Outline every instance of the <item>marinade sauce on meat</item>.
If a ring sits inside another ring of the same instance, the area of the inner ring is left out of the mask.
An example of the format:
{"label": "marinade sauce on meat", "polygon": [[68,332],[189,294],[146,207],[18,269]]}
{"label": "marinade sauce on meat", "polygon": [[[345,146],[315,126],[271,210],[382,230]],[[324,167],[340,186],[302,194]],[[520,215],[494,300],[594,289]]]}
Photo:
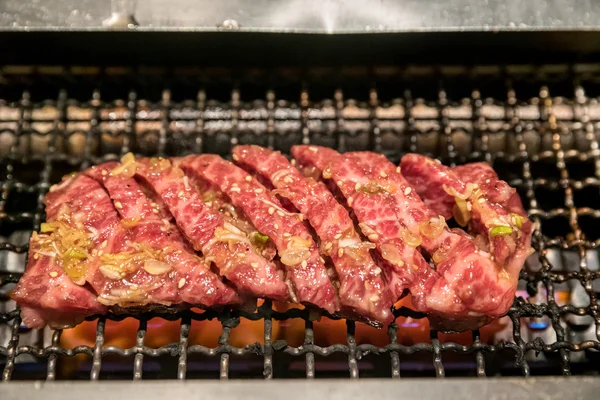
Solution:
{"label": "marinade sauce on meat", "polygon": [[319,307],[331,313],[338,311],[339,304],[335,290],[327,274],[324,263],[310,234],[303,223],[304,215],[291,213],[284,209],[275,195],[242,169],[216,155],[187,156],[180,160],[178,165],[189,173],[195,173],[219,187],[231,200],[234,205],[241,208],[260,232],[271,239],[278,250],[280,262],[286,267],[287,275],[292,284],[298,302]]}
{"label": "marinade sauce on meat", "polygon": [[[524,261],[521,252],[521,246],[526,256],[530,253],[528,238],[511,256],[520,257],[521,264],[516,271],[511,264],[495,258],[489,247],[481,246],[478,240],[460,229],[450,230],[445,223],[446,214],[437,215],[436,211],[426,206],[410,184],[402,176],[401,169],[396,167],[383,156],[369,152],[361,152],[340,154],[330,149],[313,146],[296,146],[291,150],[298,164],[321,171],[323,176],[337,186],[352,206],[357,218],[368,230],[376,232],[376,243],[383,259],[393,266],[389,273],[398,277],[396,294],[403,287],[410,290],[416,309],[428,313],[433,329],[456,330],[474,329],[506,313],[512,303],[518,278],[518,272]],[[430,203],[434,204],[438,189],[437,185],[427,184],[429,179],[440,174],[422,173],[414,184],[424,186],[431,192]],[[424,248],[431,257],[431,266],[413,253],[407,266],[407,248]],[[419,165],[440,166],[434,160],[424,159]],[[531,237],[526,224],[520,224],[526,228],[518,234],[523,238]],[[478,206],[487,201],[484,193],[478,193]],[[367,196],[378,199],[374,203],[362,200]],[[390,223],[390,214],[395,214],[395,223]]]}
{"label": "marinade sauce on meat", "polygon": [[364,319],[368,322],[386,324],[392,320],[391,307],[394,301],[384,281],[381,268],[376,265],[368,251],[375,246],[369,242],[362,242],[346,209],[333,197],[324,184],[309,177],[305,177],[280,153],[257,146],[236,146],[233,150],[233,158],[235,162],[265,179],[278,189],[276,193],[292,202],[295,207],[305,215],[321,241],[320,249],[322,254],[331,258],[339,280],[339,296],[343,314],[356,319]]}
{"label": "marinade sauce on meat", "polygon": [[108,163],[91,169],[89,174],[103,183],[121,217],[121,225],[132,232],[133,242],[156,257],[145,262],[144,269],[155,276],[165,278],[163,284],[175,287],[179,297],[179,301],[192,305],[207,307],[239,303],[238,295],[232,288],[225,285],[215,273],[211,271],[209,263],[194,253],[179,231],[168,218],[160,218],[156,203],[153,206],[133,177],[133,173],[117,163]]}
{"label": "marinade sauce on meat", "polygon": [[[298,303],[380,327],[393,321],[393,302],[410,292],[414,308],[427,314],[433,329],[448,331],[475,329],[506,313],[513,301],[519,273],[531,251],[532,225],[516,192],[485,162],[451,168],[425,156],[407,153],[398,167],[382,155],[370,152],[339,153],[329,148],[305,145],[292,147],[292,163],[281,153],[256,146],[237,146],[233,151],[234,164],[216,155],[192,155],[181,158],[136,158],[129,153],[118,162],[110,162],[64,178],[46,196],[47,221],[32,235],[27,268],[12,295],[20,306],[26,326],[64,328],[78,324],[88,316],[110,312],[138,312],[156,308],[237,307],[258,298]],[[452,219],[463,228],[450,228],[445,221]]]}

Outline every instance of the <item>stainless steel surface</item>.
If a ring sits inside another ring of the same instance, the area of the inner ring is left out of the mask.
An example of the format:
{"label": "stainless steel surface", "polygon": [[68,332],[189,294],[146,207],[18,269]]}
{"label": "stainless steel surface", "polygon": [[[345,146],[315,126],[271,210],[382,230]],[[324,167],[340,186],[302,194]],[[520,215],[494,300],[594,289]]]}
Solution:
{"label": "stainless steel surface", "polygon": [[593,0],[439,0],[432,1],[408,0],[225,0],[218,1],[209,0],[80,0],[5,0],[0,3],[0,30],[99,30],[114,29],[137,30],[188,30],[211,31],[237,29],[244,31],[342,33],[424,31],[491,31],[540,30],[598,30],[600,18],[600,2]]}
{"label": "stainless steel surface", "polygon": [[272,383],[243,381],[215,382],[155,382],[147,381],[142,384],[104,382],[94,384],[92,388],[89,383],[46,383],[42,382],[24,383],[11,383],[0,386],[0,397],[4,400],[18,400],[40,398],[47,400],[65,400],[125,398],[148,399],[198,399],[202,398],[260,400],[283,399],[293,400],[316,399],[341,400],[363,400],[366,395],[377,400],[422,399],[467,400],[472,399],[498,400],[503,399],[519,400],[588,399],[596,399],[600,386],[600,379],[592,377],[571,378],[567,381],[558,378],[502,379],[488,379],[484,380],[468,379],[428,380],[371,380],[356,382],[343,380],[295,381],[280,381]]}

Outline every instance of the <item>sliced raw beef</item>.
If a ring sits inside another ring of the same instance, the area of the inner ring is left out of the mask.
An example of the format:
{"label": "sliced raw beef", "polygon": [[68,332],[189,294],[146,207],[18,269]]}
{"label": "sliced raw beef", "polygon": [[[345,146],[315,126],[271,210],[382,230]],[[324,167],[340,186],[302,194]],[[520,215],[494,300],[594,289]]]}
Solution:
{"label": "sliced raw beef", "polygon": [[368,250],[376,246],[368,242],[363,242],[355,229],[347,210],[339,204],[323,183],[304,177],[280,152],[276,152],[257,146],[238,146],[233,149],[233,158],[239,165],[268,181],[277,189],[276,193],[290,201],[298,210],[304,214],[320,239],[321,253],[331,258],[339,280],[339,295],[342,314],[371,323],[387,324],[392,320],[391,308],[396,300],[391,297],[383,279],[381,268],[375,264]]}
{"label": "sliced raw beef", "polygon": [[29,328],[41,328],[47,324],[56,329],[70,327],[82,322],[86,316],[106,312],[106,307],[97,301],[97,296],[86,282],[86,273],[90,263],[91,249],[95,244],[100,245],[107,239],[106,248],[114,246],[109,234],[114,231],[115,223],[111,218],[114,211],[113,207],[102,187],[95,181],[85,176],[78,175],[65,177],[61,183],[52,187],[46,197],[47,222],[42,224],[40,233],[34,233],[31,239],[27,269],[11,295],[21,305],[23,322]]}
{"label": "sliced raw beef", "polygon": [[[455,308],[450,309],[445,306],[445,297],[437,297],[442,293],[451,291],[456,293],[461,302],[463,316],[457,315],[452,318],[452,326],[458,329],[461,325],[467,327],[473,324],[479,324],[483,321],[503,315],[507,312],[512,303],[518,278],[518,273],[511,275],[508,269],[498,265],[488,251],[478,248],[476,240],[459,229],[448,229],[444,218],[428,209],[395,166],[384,156],[370,152],[346,153],[347,158],[369,172],[369,176],[375,184],[390,184],[398,186],[394,196],[399,220],[421,241],[421,246],[431,257],[431,261],[440,278],[430,292],[425,294],[432,323],[438,318],[444,319],[440,324],[449,324],[450,313],[456,313]],[[437,318],[431,313],[440,314]]]}
{"label": "sliced raw beef", "polygon": [[[401,297],[405,290],[415,285],[427,287],[435,281],[435,274],[416,247],[420,244],[415,242],[416,238],[397,220],[393,198],[390,194],[394,187],[379,188],[370,186],[370,180],[361,169],[346,160],[344,156],[328,148],[313,146],[294,146],[291,151],[300,169],[307,169],[308,173],[320,172],[329,185],[336,185],[331,191],[339,191],[345,202],[352,210],[358,221],[363,234],[375,244],[380,257],[383,261],[383,270],[389,283],[392,294],[397,298]],[[415,302],[420,298],[413,298]]]}
{"label": "sliced raw beef", "polygon": [[177,160],[177,164],[189,175],[195,174],[217,186],[229,197],[234,205],[241,208],[261,234],[272,240],[278,250],[281,263],[286,266],[287,277],[293,285],[298,302],[319,307],[331,313],[338,311],[339,305],[336,293],[325,268],[324,263],[310,234],[303,223],[304,215],[291,213],[284,209],[274,194],[273,194],[250,175],[237,166],[215,155],[201,155],[199,156],[190,156]]}
{"label": "sliced raw beef", "polygon": [[[221,215],[203,202],[201,195],[191,184],[181,169],[174,167],[167,159],[139,159],[136,163],[136,176],[143,178],[152,188],[162,200],[174,218],[179,228],[197,251],[201,251],[207,261],[213,262],[221,274],[226,277],[242,293],[256,297],[264,297],[284,301],[289,298],[288,288],[275,265],[264,258],[246,235],[234,226],[224,221]],[[231,290],[222,285],[221,290]]]}
{"label": "sliced raw beef", "polygon": [[[438,211],[446,218],[453,218],[462,226],[467,226],[467,231],[474,236],[477,244],[482,250],[491,254],[494,261],[502,270],[516,280],[525,260],[532,252],[530,244],[532,229],[532,224],[525,214],[515,189],[499,179],[491,168],[480,162],[452,169],[421,155],[410,154],[403,157],[401,166],[403,174],[410,183],[425,200],[431,202],[435,199],[445,206]],[[431,191],[424,187],[442,187],[442,192],[435,193],[435,198]]]}
{"label": "sliced raw beef", "polygon": [[[303,146],[291,150],[299,163],[316,167],[340,187],[346,196],[352,196],[347,187],[352,183],[351,179],[345,184],[339,169],[346,171],[353,165],[354,171],[368,182],[354,178],[369,195],[393,199],[395,212],[399,223],[409,231],[402,234],[416,245],[424,249],[430,257],[435,271],[435,278],[426,277],[421,285],[416,279],[408,284],[417,309],[428,313],[433,327],[445,330],[461,330],[477,328],[491,319],[505,314],[512,303],[519,274],[499,267],[490,254],[476,245],[477,241],[462,231],[448,229],[443,219],[421,201],[394,165],[383,156],[368,152],[347,153],[336,157],[329,149],[323,151],[319,148]],[[426,188],[425,192],[434,194],[433,185],[424,181],[417,182]],[[361,213],[354,198],[351,205],[361,223]],[[370,227],[379,235],[382,228]],[[440,165],[433,161],[430,165]],[[321,152],[326,154],[319,158]]]}
{"label": "sliced raw beef", "polygon": [[123,163],[108,163],[88,170],[88,174],[103,183],[122,218],[121,225],[133,234],[132,244],[140,247],[153,258],[147,258],[144,262],[143,268],[153,276],[163,278],[163,285],[172,287],[179,296],[179,301],[193,305],[207,307],[231,304],[238,302],[238,297],[230,288],[225,286],[218,276],[210,270],[210,264],[193,253],[193,249],[187,243],[176,227],[172,225],[170,219],[159,215],[158,204],[152,206],[140,186],[134,179],[128,164],[134,162],[133,155],[125,156]]}
{"label": "sliced raw beef", "polygon": [[[27,268],[12,295],[21,307],[24,324],[32,328],[73,326],[91,315],[112,312],[136,313],[159,308],[173,311],[188,307],[238,306],[256,298],[296,302],[378,326],[392,322],[392,302],[410,292],[414,308],[428,314],[432,328],[445,331],[472,330],[506,313],[514,299],[519,272],[531,251],[532,226],[515,189],[500,179],[488,164],[476,163],[450,168],[426,156],[407,154],[398,168],[382,155],[369,152],[338,153],[331,149],[315,146],[294,146],[291,164],[281,153],[254,146],[237,146],[232,157],[242,168],[215,155],[197,155],[169,160],[162,158],[136,158],[131,154],[66,178],[46,195],[47,220],[31,238]],[[447,227],[446,221],[452,219],[465,229]]]}

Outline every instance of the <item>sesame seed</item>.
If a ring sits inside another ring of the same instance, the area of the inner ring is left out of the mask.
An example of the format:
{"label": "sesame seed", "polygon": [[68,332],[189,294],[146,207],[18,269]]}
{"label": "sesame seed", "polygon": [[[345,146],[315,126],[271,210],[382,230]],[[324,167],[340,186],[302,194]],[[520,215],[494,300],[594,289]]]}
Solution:
{"label": "sesame seed", "polygon": [[373,272],[375,276],[381,275],[380,274],[382,271],[380,267],[376,267]]}
{"label": "sesame seed", "polygon": [[257,193],[262,193],[263,191],[263,189],[262,188],[258,188],[254,190],[256,194]]}
{"label": "sesame seed", "polygon": [[152,209],[152,212],[156,214],[158,214],[159,211],[156,209]]}
{"label": "sesame seed", "polygon": [[239,157],[235,154],[234,153],[232,157],[234,161],[238,161],[239,159]]}
{"label": "sesame seed", "polygon": [[353,203],[353,199],[354,198],[350,197],[347,199],[347,203],[348,207],[351,207]]}
{"label": "sesame seed", "polygon": [[374,295],[370,297],[370,301],[373,302],[375,302],[379,300],[379,296],[378,295]]}
{"label": "sesame seed", "polygon": [[324,247],[324,250],[327,251],[331,249],[333,245],[331,242],[327,242]]}
{"label": "sesame seed", "polygon": [[178,191],[178,196],[179,198],[183,198],[184,194],[183,190],[182,192],[181,190],[179,193]]}
{"label": "sesame seed", "polygon": [[294,166],[296,166],[296,160],[294,159],[291,160],[291,165]]}
{"label": "sesame seed", "polygon": [[302,268],[306,268],[307,266],[307,261],[305,260],[303,260],[301,264]]}
{"label": "sesame seed", "polygon": [[123,207],[121,203],[122,202],[117,202],[119,201],[115,202],[115,206],[116,208],[121,209]]}
{"label": "sesame seed", "polygon": [[484,202],[486,200],[483,198],[479,198],[478,200],[478,204],[479,202],[480,204]]}
{"label": "sesame seed", "polygon": [[256,262],[253,262],[250,264],[253,268],[256,268],[260,265]]}
{"label": "sesame seed", "polygon": [[310,148],[309,146],[309,150],[312,152],[317,152],[318,150],[316,147],[312,146]]}
{"label": "sesame seed", "polygon": [[339,233],[335,235],[334,238],[335,239],[340,239],[342,235]]}
{"label": "sesame seed", "polygon": [[342,186],[343,185],[343,181],[339,180],[336,182],[337,186]]}
{"label": "sesame seed", "polygon": [[404,264],[405,263],[401,260],[398,260],[397,263],[398,266],[402,267]]}
{"label": "sesame seed", "polygon": [[231,192],[240,193],[241,191],[239,187],[232,187],[230,190]]}
{"label": "sesame seed", "polygon": [[283,234],[283,237],[290,237],[291,235],[291,234],[287,232]]}
{"label": "sesame seed", "polygon": [[186,281],[186,279],[185,278],[181,278],[178,283],[178,288],[180,289],[185,285]]}
{"label": "sesame seed", "polygon": [[282,217],[285,215],[284,212],[280,211],[282,210],[277,210],[277,214]]}
{"label": "sesame seed", "polygon": [[245,179],[247,182],[251,182],[252,181],[252,177],[249,175],[245,177]]}
{"label": "sesame seed", "polygon": [[230,186],[235,187],[237,187],[240,186],[236,183],[234,183]]}
{"label": "sesame seed", "polygon": [[355,190],[359,190],[360,189],[362,185],[360,183],[356,183],[355,186]]}
{"label": "sesame seed", "polygon": [[104,252],[105,251],[102,250],[98,251],[98,256],[101,256]]}
{"label": "sesame seed", "polygon": [[58,272],[54,271],[51,271],[49,274],[50,276],[54,278],[58,276]]}
{"label": "sesame seed", "polygon": [[372,242],[374,242],[378,240],[379,239],[379,235],[375,233],[373,233],[368,235],[368,239]]}
{"label": "sesame seed", "polygon": [[278,224],[274,224],[274,228],[277,229],[279,229],[279,225]]}
{"label": "sesame seed", "polygon": [[407,187],[406,189],[405,187],[404,194],[405,196],[409,195],[411,193],[412,189],[411,187]]}
{"label": "sesame seed", "polygon": [[105,176],[109,173],[105,170],[102,170],[101,174],[104,176]]}
{"label": "sesame seed", "polygon": [[381,177],[386,178],[388,176],[386,172],[382,170],[381,170],[379,174]]}
{"label": "sesame seed", "polygon": [[320,257],[320,261],[323,263],[325,263],[325,261],[323,257]]}
{"label": "sesame seed", "polygon": [[468,211],[471,211],[472,209],[472,204],[471,202],[467,202],[466,207]]}
{"label": "sesame seed", "polygon": [[108,243],[107,244],[107,240],[104,240],[101,244],[101,248],[105,248],[106,247]]}
{"label": "sesame seed", "polygon": [[490,183],[490,179],[486,179],[485,183]]}
{"label": "sesame seed", "polygon": [[284,182],[289,183],[293,183],[293,179],[288,176],[287,175],[284,179]]}
{"label": "sesame seed", "polygon": [[275,211],[274,207],[269,207],[268,212],[271,216]]}
{"label": "sesame seed", "polygon": [[342,257],[344,253],[344,249],[343,248],[339,248],[341,249],[338,249],[338,256],[341,257]]}
{"label": "sesame seed", "polygon": [[413,269],[413,270],[417,271],[419,268],[415,263],[412,267]]}
{"label": "sesame seed", "polygon": [[34,258],[35,260],[39,259],[39,255],[37,252],[35,255],[34,253]]}

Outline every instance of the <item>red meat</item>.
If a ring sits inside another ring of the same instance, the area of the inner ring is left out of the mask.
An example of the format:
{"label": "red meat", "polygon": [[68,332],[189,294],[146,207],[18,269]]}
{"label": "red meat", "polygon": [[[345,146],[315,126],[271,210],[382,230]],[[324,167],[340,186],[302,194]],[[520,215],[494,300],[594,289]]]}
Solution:
{"label": "red meat", "polygon": [[355,229],[347,210],[339,204],[323,184],[310,178],[306,178],[280,153],[257,146],[236,146],[233,151],[233,157],[237,163],[268,181],[279,190],[275,192],[290,201],[301,212],[305,215],[321,241],[320,249],[323,255],[331,258],[339,280],[339,296],[343,314],[359,319],[386,324],[392,320],[391,308],[394,302],[388,291],[379,267],[375,264],[369,252],[372,244],[362,241]]}
{"label": "red meat", "polygon": [[209,307],[229,304],[237,302],[237,297],[231,289],[223,284],[218,276],[210,270],[210,264],[195,254],[178,230],[167,217],[161,218],[157,204],[153,207],[138,183],[123,169],[123,165],[116,163],[108,163],[88,170],[88,174],[101,181],[108,192],[122,218],[121,224],[133,234],[132,241],[134,245],[142,246],[148,254],[154,255],[154,259],[145,261],[144,269],[152,275],[162,287],[174,293],[178,302],[184,302],[193,305]]}
{"label": "red meat", "polygon": [[273,194],[250,175],[233,164],[215,155],[203,155],[199,156],[189,156],[177,161],[178,165],[188,174],[195,174],[217,186],[229,197],[234,205],[241,208],[261,234],[270,237],[278,250],[281,263],[286,266],[287,276],[293,285],[298,302],[317,306],[333,314],[339,307],[335,290],[329,278],[322,259],[310,234],[302,222],[305,216],[299,214],[294,214],[284,210],[274,194]]}
{"label": "red meat", "polygon": [[[267,297],[276,300],[284,300],[288,298],[288,290],[276,267],[260,255],[244,234],[229,224],[225,223],[221,215],[203,202],[200,194],[190,183],[181,169],[172,166],[167,159],[138,159],[136,165],[136,175],[144,179],[163,201],[183,233],[197,251],[201,251],[206,260],[212,261],[222,275],[228,278],[240,292],[257,297]],[[221,286],[221,290],[232,290],[225,286]]]}

